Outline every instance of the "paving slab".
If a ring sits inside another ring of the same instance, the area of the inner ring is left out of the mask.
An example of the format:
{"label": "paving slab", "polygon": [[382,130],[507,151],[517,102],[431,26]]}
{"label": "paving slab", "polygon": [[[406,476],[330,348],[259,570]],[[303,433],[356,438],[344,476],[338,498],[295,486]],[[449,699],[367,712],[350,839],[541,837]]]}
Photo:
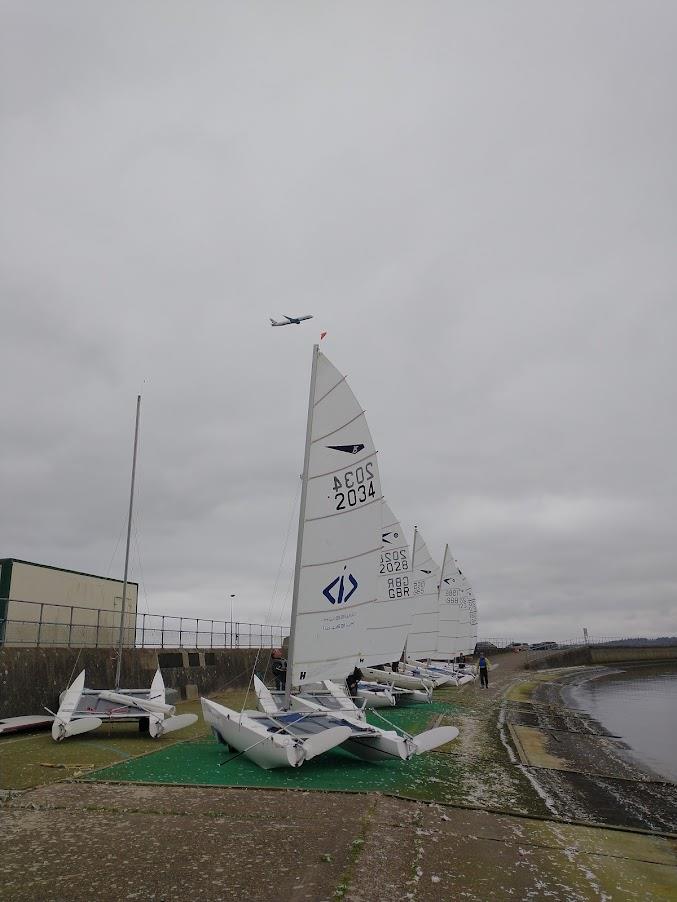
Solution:
{"label": "paving slab", "polygon": [[677,847],[671,838],[463,809],[372,794],[358,795],[278,790],[62,783],[27,792],[0,807],[0,899],[58,901],[150,899],[168,902],[196,898],[208,900],[271,899],[364,902],[458,899],[677,899]]}

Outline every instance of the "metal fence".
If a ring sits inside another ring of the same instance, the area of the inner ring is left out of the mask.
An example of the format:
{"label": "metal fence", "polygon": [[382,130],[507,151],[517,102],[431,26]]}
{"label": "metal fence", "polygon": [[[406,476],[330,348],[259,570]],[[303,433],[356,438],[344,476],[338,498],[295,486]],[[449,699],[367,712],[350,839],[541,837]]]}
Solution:
{"label": "metal fence", "polygon": [[[35,602],[10,599],[7,603],[5,617],[0,619],[0,644],[15,646],[90,647],[110,648],[119,645],[120,611]],[[283,639],[289,632],[288,627],[237,621],[221,621],[213,619],[127,612],[123,626],[123,646],[129,648],[199,648],[210,649],[244,647],[281,647]]]}

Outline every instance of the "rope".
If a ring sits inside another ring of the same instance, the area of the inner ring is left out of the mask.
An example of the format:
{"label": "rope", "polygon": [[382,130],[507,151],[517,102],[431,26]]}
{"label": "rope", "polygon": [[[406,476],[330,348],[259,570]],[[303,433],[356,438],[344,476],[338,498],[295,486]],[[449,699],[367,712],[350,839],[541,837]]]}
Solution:
{"label": "rope", "polygon": [[[291,506],[285,539],[274,585],[271,596],[265,621],[266,625],[271,625],[272,613],[275,597],[286,554],[291,532],[296,505],[301,493],[301,480],[299,480]],[[261,644],[258,649],[247,687],[241,713],[246,707],[248,696],[252,686],[253,680],[263,646]],[[264,679],[268,670],[268,662],[264,674]]]}
{"label": "rope", "polygon": [[401,727],[398,726],[389,721],[389,720],[379,713],[378,709],[372,707],[371,712],[372,713],[381,719],[397,732],[401,732],[405,737],[413,740],[414,736],[406,731]]}

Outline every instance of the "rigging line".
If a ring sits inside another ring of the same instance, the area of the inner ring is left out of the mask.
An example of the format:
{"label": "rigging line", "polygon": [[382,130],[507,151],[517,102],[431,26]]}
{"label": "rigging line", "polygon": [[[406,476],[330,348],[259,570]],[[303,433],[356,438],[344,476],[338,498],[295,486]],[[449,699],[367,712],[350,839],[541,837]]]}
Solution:
{"label": "rigging line", "polygon": [[286,534],[271,598],[268,614],[269,619],[272,619],[272,615],[277,591],[285,560],[293,525],[294,517],[303,481],[299,480],[294,496],[290,511]]}
{"label": "rigging line", "polygon": [[400,726],[395,725],[382,715],[378,713],[378,709],[372,707],[371,713],[376,715],[395,730],[397,732],[401,732],[406,738],[414,740],[414,736],[406,731]]}
{"label": "rigging line", "polygon": [[[146,609],[145,614],[149,613],[148,597],[141,555],[139,532],[136,523],[136,517],[133,523],[133,536],[139,569],[141,585],[142,586],[144,603]],[[138,592],[137,594],[137,613],[138,611]]]}
{"label": "rigging line", "polygon": [[124,533],[124,523],[121,529],[112,555],[107,568],[106,573],[106,577],[109,577],[115,556],[116,556],[122,537]]}
{"label": "rigging line", "polygon": [[[267,612],[266,619],[267,625],[271,626],[272,613],[275,596],[285,558],[293,523],[294,515],[298,498],[299,498],[302,486],[302,480],[299,480],[295,492],[289,515],[286,534],[276,577]],[[258,664],[262,648],[262,643],[257,650],[254,664],[252,668],[243,703],[241,713],[244,711],[252,684],[254,675]],[[264,673],[264,678],[267,673],[268,667],[266,663],[266,669]]]}

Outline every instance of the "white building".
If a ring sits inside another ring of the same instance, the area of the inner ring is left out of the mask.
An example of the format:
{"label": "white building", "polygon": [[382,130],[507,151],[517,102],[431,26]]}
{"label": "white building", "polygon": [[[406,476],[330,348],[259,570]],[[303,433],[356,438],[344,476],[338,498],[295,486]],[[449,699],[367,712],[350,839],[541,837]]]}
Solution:
{"label": "white building", "polygon": [[[117,645],[122,607],[123,581],[10,558],[0,559],[0,645],[113,647]],[[124,631],[124,645],[134,646],[138,588],[138,583],[128,582]]]}

